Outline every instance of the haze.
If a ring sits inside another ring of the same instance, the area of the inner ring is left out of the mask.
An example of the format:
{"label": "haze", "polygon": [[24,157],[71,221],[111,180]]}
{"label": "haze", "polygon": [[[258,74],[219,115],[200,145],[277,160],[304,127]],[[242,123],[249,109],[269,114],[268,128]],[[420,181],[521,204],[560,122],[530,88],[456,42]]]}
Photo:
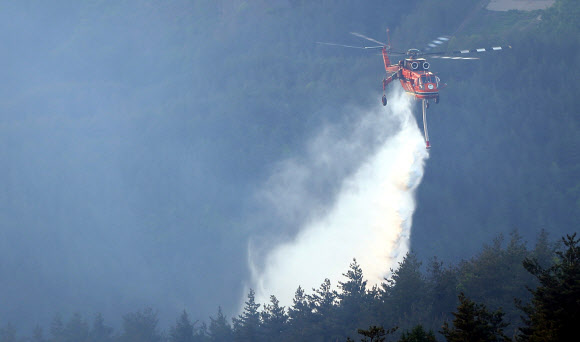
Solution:
{"label": "haze", "polygon": [[[185,309],[194,320],[205,320],[222,306],[229,319],[235,314],[253,280],[248,262],[250,246],[259,246],[258,256],[265,257],[274,246],[294,239],[306,223],[331,211],[346,180],[377,152],[392,131],[376,129],[381,135],[360,134],[361,115],[378,108],[384,71],[380,55],[316,45],[316,41],[361,44],[347,32],[358,31],[383,41],[386,26],[391,27],[393,43],[402,49],[418,47],[437,36],[454,32],[461,25],[465,31],[455,44],[503,44],[517,36],[517,29],[486,38],[480,31],[486,22],[464,20],[475,1],[449,6],[422,0],[353,2],[343,0],[331,5],[301,1],[149,1],[31,1],[3,2],[0,6],[0,180],[0,324],[11,322],[24,332],[39,324],[46,327],[57,312],[66,317],[77,311],[89,318],[99,311],[112,326],[124,314],[149,306],[159,311],[164,328]],[[423,259],[436,256],[455,261],[469,256],[497,234],[518,228],[529,242],[546,226],[554,238],[573,230],[580,214],[576,168],[580,159],[575,121],[576,83],[561,82],[544,72],[537,73],[537,65],[554,58],[551,48],[525,52],[533,43],[525,41],[514,44],[513,55],[483,57],[480,61],[449,64],[443,61],[429,61],[448,86],[442,93],[440,104],[429,108],[432,149],[418,193],[410,246]],[[275,184],[284,192],[276,178],[290,160],[313,172],[303,184],[300,172],[283,174],[297,187],[288,189],[283,201],[264,201],[264,190]],[[329,134],[348,147],[315,143]],[[560,50],[574,57],[579,46],[563,41]],[[324,164],[335,151],[348,151],[336,164]],[[517,63],[525,77],[501,68]],[[540,25],[533,14],[521,27]]]}

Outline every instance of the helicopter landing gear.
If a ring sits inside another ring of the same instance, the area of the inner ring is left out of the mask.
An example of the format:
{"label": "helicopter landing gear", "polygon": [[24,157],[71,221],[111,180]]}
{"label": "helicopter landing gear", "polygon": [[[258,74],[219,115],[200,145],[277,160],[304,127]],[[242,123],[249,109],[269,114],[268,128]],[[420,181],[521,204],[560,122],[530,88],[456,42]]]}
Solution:
{"label": "helicopter landing gear", "polygon": [[439,97],[438,95],[435,99],[435,103],[438,104],[439,102]]}
{"label": "helicopter landing gear", "polygon": [[387,100],[386,95],[383,94],[382,98],[382,102],[383,106],[386,106],[387,104]]}

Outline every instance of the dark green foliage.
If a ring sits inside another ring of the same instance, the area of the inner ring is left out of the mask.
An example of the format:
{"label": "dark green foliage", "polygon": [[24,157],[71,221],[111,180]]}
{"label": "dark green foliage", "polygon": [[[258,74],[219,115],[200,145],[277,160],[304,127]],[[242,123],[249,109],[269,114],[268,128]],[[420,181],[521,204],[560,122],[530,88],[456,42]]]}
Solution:
{"label": "dark green foliage", "polygon": [[209,340],[212,342],[230,342],[233,338],[233,334],[232,329],[225,316],[222,311],[221,307],[218,307],[218,312],[216,318],[210,317],[210,323],[208,332]]}
{"label": "dark green foliage", "polygon": [[289,326],[288,333],[289,341],[300,341],[305,340],[310,333],[310,324],[313,313],[312,313],[308,299],[303,289],[299,286],[295,293],[293,300],[293,305],[288,310],[289,322],[288,320]]}
{"label": "dark green foliage", "polygon": [[363,277],[363,270],[354,258],[348,271],[342,275],[346,278],[344,281],[339,281],[337,297],[340,304],[336,311],[337,313],[336,320],[344,323],[336,325],[343,334],[350,335],[359,327],[378,323],[373,311],[373,304],[374,296],[367,288],[367,282]]}
{"label": "dark green foliage", "polygon": [[458,288],[475,301],[484,303],[487,307],[496,309],[502,306],[506,321],[516,323],[509,335],[515,334],[515,328],[519,323],[521,312],[516,308],[513,298],[527,299],[529,295],[525,288],[534,285],[534,280],[524,268],[522,262],[530,254],[518,232],[513,230],[509,241],[504,248],[503,236],[498,236],[491,245],[486,245],[481,253],[469,261],[462,264],[459,279]]}
{"label": "dark green foliage", "polygon": [[[425,271],[421,271],[421,263],[412,252],[407,254],[389,279],[380,287],[367,288],[360,265],[354,259],[335,291],[328,278],[310,294],[298,287],[291,307],[286,310],[274,295],[270,297],[270,303],[263,306],[255,301],[255,292],[250,289],[243,313],[233,319],[234,331],[219,307],[215,318],[210,316],[209,328],[202,322],[197,329],[185,310],[169,330],[167,340],[176,342],[285,341],[342,341],[358,333],[363,336],[362,341],[383,341],[390,335],[402,342],[435,341],[434,327],[441,328],[440,334],[449,341],[508,341],[514,333],[506,327],[520,328],[519,341],[540,341],[561,339],[572,331],[579,315],[578,300],[580,289],[580,241],[575,235],[566,237],[557,251],[544,232],[539,235],[534,249],[529,250],[521,242],[516,231],[505,247],[500,236],[473,258],[458,265],[446,267],[436,258],[432,259]],[[40,327],[35,328],[31,340],[38,342],[78,341],[103,342],[163,341],[157,327],[157,313],[150,308],[123,316],[122,330],[119,336],[113,336],[113,329],[105,325],[102,315],[97,315],[90,329],[80,314],[74,314],[65,325],[61,316],[57,314],[51,324],[51,339],[45,340]],[[520,301],[519,306],[526,315],[523,327],[521,321],[505,314],[498,305],[511,306],[514,298]],[[524,257],[522,268],[541,285],[522,283],[521,271],[515,264]],[[9,340],[16,336],[14,327],[9,324],[0,331],[2,338]],[[510,297],[523,291],[531,296],[531,304],[521,305],[521,297]],[[464,293],[457,294],[458,289],[468,289],[478,302],[468,298]],[[401,322],[405,331],[399,334],[398,328]],[[385,332],[384,326],[396,327]],[[370,328],[362,331],[361,326]],[[542,264],[535,257],[540,257]]]}
{"label": "dark green foliage", "polygon": [[175,326],[171,327],[169,335],[169,342],[194,342],[194,325],[192,324],[185,309],[177,321]]}
{"label": "dark green foliage", "polygon": [[[357,330],[358,334],[359,334],[365,337],[361,339],[361,342],[381,342],[386,341],[386,335],[391,334],[397,330],[397,328],[393,328],[386,331],[382,326],[370,326],[368,330],[360,329]],[[349,338],[347,341],[351,339]]]}
{"label": "dark green foliage", "polygon": [[429,310],[429,304],[426,302],[428,293],[426,280],[420,269],[422,263],[419,261],[414,253],[407,253],[397,269],[393,271],[392,277],[382,284],[382,291],[381,295],[383,303],[383,307],[382,311],[389,322],[393,322],[401,328],[405,329],[416,325],[417,320],[423,321]]}
{"label": "dark green foliage", "polygon": [[427,332],[421,325],[418,325],[409,332],[404,332],[398,342],[437,342],[435,335],[431,330]]}
{"label": "dark green foliage", "polygon": [[273,294],[270,298],[271,300],[271,304],[264,305],[263,311],[261,312],[262,326],[264,336],[266,336],[268,340],[281,340],[285,334],[287,325],[288,317],[285,310],[285,307],[279,305],[279,301]]}
{"label": "dark green foliage", "polygon": [[306,335],[312,340],[319,341],[334,337],[334,336],[339,328],[337,325],[336,317],[337,291],[332,289],[330,280],[327,277],[318,289],[313,289],[313,294],[307,296],[310,326]]}
{"label": "dark green foliage", "polygon": [[484,304],[477,304],[469,299],[461,292],[458,297],[460,302],[456,312],[453,313],[454,318],[451,327],[448,322],[444,322],[441,332],[445,337],[448,342],[462,342],[466,341],[477,342],[504,341],[511,340],[504,334],[503,330],[508,324],[503,321],[503,314],[500,310],[493,312],[488,311]]}
{"label": "dark green foliage", "polygon": [[431,316],[435,321],[429,326],[434,329],[438,329],[440,324],[437,323],[449,319],[451,312],[456,308],[458,276],[459,278],[459,271],[457,267],[446,267],[437,258],[433,258],[429,263],[427,267],[427,301],[431,308]]}
{"label": "dark green foliage", "polygon": [[535,259],[526,259],[523,266],[537,278],[540,284],[536,289],[531,289],[532,299],[530,304],[522,307],[526,315],[525,326],[520,329],[521,333],[519,337],[520,341],[564,341],[577,334],[578,323],[580,318],[580,241],[575,234],[562,237],[563,249],[556,252],[558,259],[551,267],[544,267]]}
{"label": "dark green foliage", "polygon": [[162,336],[158,330],[158,314],[151,308],[145,308],[143,310],[127,314],[123,316],[122,331],[120,337],[120,342],[158,342],[162,340]]}
{"label": "dark green foliage", "polygon": [[261,324],[259,308],[261,304],[255,302],[255,291],[251,288],[248,294],[248,301],[246,301],[243,311],[237,318],[233,318],[233,325],[234,341],[241,342],[249,342],[258,341],[260,337],[260,333],[259,329]]}

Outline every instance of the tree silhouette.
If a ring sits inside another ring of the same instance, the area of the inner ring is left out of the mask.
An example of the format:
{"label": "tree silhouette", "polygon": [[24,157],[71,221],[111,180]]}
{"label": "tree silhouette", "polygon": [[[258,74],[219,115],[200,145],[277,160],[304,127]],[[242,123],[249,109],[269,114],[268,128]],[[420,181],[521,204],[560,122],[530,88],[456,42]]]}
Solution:
{"label": "tree silhouette", "polygon": [[555,252],[559,260],[553,265],[547,268],[542,267],[537,259],[525,259],[524,266],[541,284],[535,289],[529,289],[533,297],[531,303],[526,306],[521,306],[526,315],[525,324],[520,330],[519,341],[563,341],[576,334],[577,325],[580,320],[580,251],[579,240],[574,232],[573,236],[568,235],[561,239],[566,250]]}
{"label": "tree silhouette", "polygon": [[504,341],[509,341],[510,339],[504,335],[503,330],[508,324],[503,322],[503,314],[500,310],[493,312],[489,312],[484,304],[477,304],[469,299],[461,292],[459,296],[460,303],[453,315],[454,317],[452,326],[449,326],[448,322],[444,322],[441,333],[444,335],[448,342],[470,341],[475,342]]}
{"label": "tree silhouette", "polygon": [[259,338],[259,329],[261,324],[259,308],[261,305],[255,302],[255,291],[251,288],[248,295],[248,300],[245,304],[244,310],[238,317],[233,319],[234,327],[234,341],[247,342],[257,341]]}

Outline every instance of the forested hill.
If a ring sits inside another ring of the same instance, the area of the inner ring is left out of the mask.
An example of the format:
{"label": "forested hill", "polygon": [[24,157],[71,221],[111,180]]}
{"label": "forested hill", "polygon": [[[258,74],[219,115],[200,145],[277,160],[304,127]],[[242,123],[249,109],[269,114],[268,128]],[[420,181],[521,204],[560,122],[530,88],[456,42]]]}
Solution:
{"label": "forested hill", "polygon": [[470,243],[517,227],[529,241],[542,229],[559,234],[576,231],[580,213],[580,179],[577,175],[580,165],[580,153],[576,147],[580,140],[578,107],[579,99],[578,68],[573,67],[579,60],[579,5],[573,1],[559,1],[546,11],[524,12],[496,12],[482,11],[474,17],[457,36],[456,48],[507,43],[514,47],[509,52],[485,57],[476,62],[456,63],[432,62],[449,87],[442,92],[442,103],[431,111],[430,119],[433,148],[424,181],[418,195],[419,206],[414,223],[413,248],[422,256],[433,254],[450,258],[468,255],[473,248]]}
{"label": "forested hill", "polygon": [[[423,181],[419,188],[411,244],[418,260],[425,261],[434,256],[453,264],[470,257],[499,234],[517,229],[525,241],[534,242],[543,228],[554,239],[576,230],[580,211],[580,158],[578,125],[580,10],[577,0],[559,0],[546,11],[487,12],[484,0],[327,1],[161,0],[129,1],[57,1],[3,2],[0,6],[0,35],[3,45],[0,91],[0,326],[9,322],[25,331],[36,324],[43,326],[58,312],[68,317],[79,311],[84,318],[96,311],[113,320],[147,305],[159,309],[161,322],[169,322],[183,309],[201,322],[220,305],[231,318],[237,310],[249,272],[247,264],[248,239],[268,234],[290,236],[298,229],[270,219],[261,225],[247,218],[255,212],[254,193],[282,159],[301,155],[307,147],[305,142],[328,123],[351,128],[358,109],[378,105],[384,73],[381,57],[369,52],[316,45],[317,40],[358,45],[362,43],[348,32],[360,32],[384,41],[387,26],[396,49],[420,48],[437,36],[454,34],[447,50],[510,44],[514,48],[470,61],[429,60],[447,86],[441,93],[441,104],[430,106],[429,119],[432,146]],[[316,192],[322,206],[329,204],[342,179],[353,169],[339,170]]]}

